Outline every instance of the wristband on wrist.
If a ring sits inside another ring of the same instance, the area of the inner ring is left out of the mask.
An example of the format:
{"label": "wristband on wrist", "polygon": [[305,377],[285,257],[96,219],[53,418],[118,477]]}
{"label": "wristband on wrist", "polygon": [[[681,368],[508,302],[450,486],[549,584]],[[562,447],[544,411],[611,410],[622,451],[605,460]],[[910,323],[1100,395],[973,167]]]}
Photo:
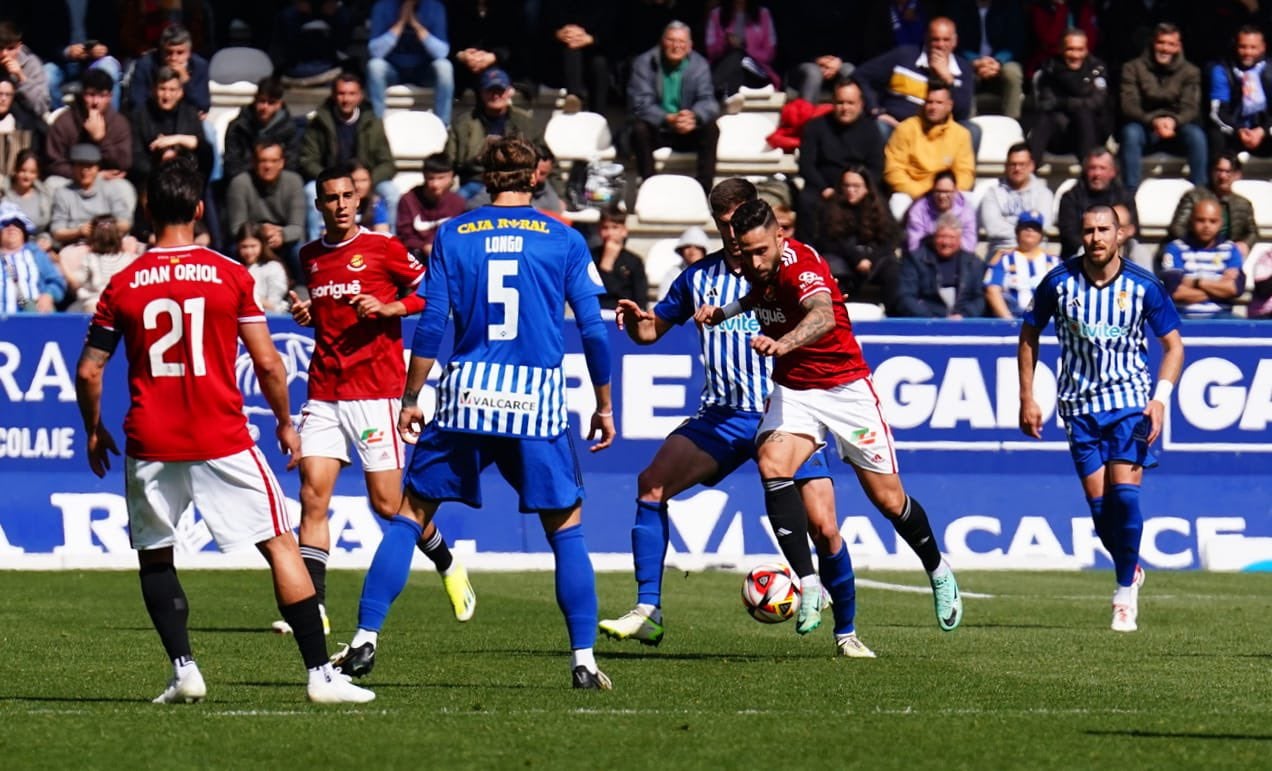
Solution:
{"label": "wristband on wrist", "polygon": [[609,411],[605,411],[603,412],[599,410],[595,410],[595,415],[601,417],[613,417],[613,413],[612,409]]}
{"label": "wristband on wrist", "polygon": [[721,309],[724,317],[726,319],[739,315],[744,312],[741,302],[736,300],[729,303]]}
{"label": "wristband on wrist", "polygon": [[412,408],[418,406],[418,393],[407,393],[402,396],[401,405],[404,408]]}
{"label": "wristband on wrist", "polygon": [[1158,381],[1156,385],[1152,400],[1157,401],[1164,405],[1169,405],[1171,396],[1173,392],[1174,384],[1167,380],[1163,379]]}

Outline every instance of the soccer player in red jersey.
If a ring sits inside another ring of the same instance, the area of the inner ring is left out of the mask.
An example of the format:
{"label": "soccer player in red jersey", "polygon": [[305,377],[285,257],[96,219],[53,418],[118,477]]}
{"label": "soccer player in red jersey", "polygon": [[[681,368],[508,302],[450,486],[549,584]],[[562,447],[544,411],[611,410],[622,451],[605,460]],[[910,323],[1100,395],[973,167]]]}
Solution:
{"label": "soccer player in red jersey", "polygon": [[[783,237],[770,206],[761,199],[743,204],[734,214],[731,228],[743,251],[743,270],[754,287],[749,295],[722,308],[708,304],[698,308],[696,321],[713,325],[752,309],[764,333],[752,338],[752,349],[775,358],[773,386],[757,435],[757,462],[764,485],[767,512],[775,533],[822,530],[810,521],[792,478],[796,469],[824,444],[827,432],[834,436],[841,458],[852,465],[867,497],[920,557],[932,585],[938,624],[942,630],[953,631],[962,619],[962,602],[953,573],[943,559],[923,506],[905,493],[898,472],[892,437],[871,382],[870,370],[855,339],[843,299],[825,261],[811,247]],[[792,542],[783,552],[802,580],[814,573],[807,549]],[[804,627],[821,615],[820,592],[804,591],[797,624]],[[823,559],[835,553],[835,544],[817,543]]]}
{"label": "soccer player in red jersey", "polygon": [[253,294],[253,279],[242,264],[194,244],[194,222],[202,216],[203,180],[192,163],[180,158],[165,164],[149,177],[147,209],[157,232],[156,246],[114,276],[102,294],[78,364],[77,397],[86,431],[89,466],[98,477],[104,476],[118,447],[100,418],[104,367],[122,338],[128,362],[131,405],[124,422],[126,494],[132,546],[138,551],[143,600],[173,666],[173,678],[155,703],[199,702],[206,696],[206,685],[192,655],[187,625],[188,604],[174,567],[173,546],[181,517],[193,502],[221,550],[255,544],[270,565],[279,609],[292,627],[309,675],[308,696],[313,702],[371,702],[375,693],[353,685],[329,665],[317,597],[292,534],[281,488],[249,434],[234,371],[239,339],[250,356],[263,393],[277,419],[276,436],[295,464],[301,444],[290,418],[285,369]]}
{"label": "soccer player in red jersey", "polygon": [[[325,612],[325,574],[330,549],[329,506],[338,473],[350,460],[348,446],[351,442],[359,454],[372,509],[387,520],[396,515],[402,498],[403,443],[396,429],[405,379],[405,368],[400,317],[420,312],[425,302],[415,291],[426,271],[395,236],[363,229],[356,221],[360,203],[349,168],[337,167],[325,171],[316,179],[316,206],[325,223],[325,236],[301,247],[300,260],[312,299],[302,302],[293,292],[292,313],[298,323],[315,328],[315,350],[309,367],[308,400],[301,411],[301,504],[300,549]],[[435,563],[458,621],[468,621],[475,611],[476,598],[464,567],[454,558],[440,532],[431,522],[417,545]],[[285,622],[276,622],[275,629],[286,632]]]}

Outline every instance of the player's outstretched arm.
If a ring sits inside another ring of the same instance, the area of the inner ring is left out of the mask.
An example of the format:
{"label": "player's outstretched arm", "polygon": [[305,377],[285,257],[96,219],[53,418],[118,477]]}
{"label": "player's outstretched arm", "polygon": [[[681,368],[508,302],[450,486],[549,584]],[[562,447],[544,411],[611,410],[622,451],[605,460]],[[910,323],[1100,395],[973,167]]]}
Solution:
{"label": "player's outstretched arm", "polygon": [[1173,389],[1181,373],[1184,359],[1184,346],[1180,332],[1176,329],[1159,338],[1163,351],[1162,359],[1158,371],[1158,379],[1154,394],[1143,413],[1150,418],[1151,426],[1148,442],[1150,446],[1160,434]]}
{"label": "player's outstretched arm", "polygon": [[89,464],[92,471],[98,478],[103,477],[110,466],[109,454],[119,455],[119,451],[109,431],[102,425],[100,409],[104,368],[110,356],[110,352],[86,343],[82,351],[77,368],[76,391],[77,401],[85,429]]}
{"label": "player's outstretched arm", "polygon": [[403,441],[409,444],[415,444],[424,426],[423,412],[418,403],[419,395],[435,362],[433,358],[412,355],[408,368],[399,417],[398,430]]}
{"label": "player's outstretched arm", "polygon": [[641,345],[652,344],[662,337],[672,326],[669,322],[665,321],[652,312],[641,307],[636,302],[626,299],[619,299],[615,316],[617,328],[626,332],[630,339]]}
{"label": "player's outstretched arm", "polygon": [[248,322],[239,324],[239,335],[251,359],[262,392],[276,419],[276,435],[281,449],[289,455],[287,469],[291,470],[300,463],[300,439],[291,420],[286,368],[274,344],[267,324],[260,322]]}
{"label": "player's outstretched arm", "polygon": [[749,294],[722,307],[709,304],[698,307],[694,314],[694,320],[698,325],[715,326],[730,318],[750,311],[754,306],[753,297]]}
{"label": "player's outstretched arm", "polygon": [[1033,397],[1033,388],[1034,374],[1038,358],[1040,330],[1027,322],[1022,323],[1017,353],[1019,386],[1019,425],[1022,432],[1031,437],[1041,440],[1042,417],[1040,408]]}
{"label": "player's outstretched arm", "polygon": [[800,305],[806,313],[797,326],[777,340],[772,355],[780,356],[801,347],[817,341],[834,329],[836,322],[834,312],[832,295],[827,291],[818,291],[804,299]]}

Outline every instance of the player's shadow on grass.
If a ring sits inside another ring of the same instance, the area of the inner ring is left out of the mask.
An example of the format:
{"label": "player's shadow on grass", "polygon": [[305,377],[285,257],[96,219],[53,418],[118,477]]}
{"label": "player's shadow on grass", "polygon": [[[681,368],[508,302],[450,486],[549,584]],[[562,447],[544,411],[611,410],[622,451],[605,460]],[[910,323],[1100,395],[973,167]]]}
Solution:
{"label": "player's shadow on grass", "polygon": [[1222,733],[1150,731],[1138,730],[1088,730],[1083,733],[1093,736],[1111,736],[1135,738],[1166,739],[1238,740],[1245,741],[1272,741],[1272,734],[1266,735]]}

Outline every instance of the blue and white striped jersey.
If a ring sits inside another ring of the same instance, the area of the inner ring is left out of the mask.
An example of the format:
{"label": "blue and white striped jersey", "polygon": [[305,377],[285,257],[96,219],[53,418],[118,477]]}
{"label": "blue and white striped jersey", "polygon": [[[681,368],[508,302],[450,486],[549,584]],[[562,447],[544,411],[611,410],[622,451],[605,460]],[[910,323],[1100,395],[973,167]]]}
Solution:
{"label": "blue and white striped jersey", "polygon": [[[1232,241],[1223,241],[1212,246],[1196,246],[1182,239],[1175,239],[1166,245],[1162,253],[1162,269],[1167,270],[1181,270],[1184,277],[1197,277],[1203,279],[1220,279],[1226,270],[1235,270],[1239,275],[1244,262],[1241,253]],[[1232,311],[1232,302],[1223,303],[1210,300],[1183,306],[1179,309],[1186,318],[1205,318]]]}
{"label": "blue and white striped jersey", "polygon": [[1034,290],[1043,279],[1060,261],[1040,248],[1032,254],[1027,254],[1014,247],[997,252],[988,262],[984,282],[986,287],[993,285],[999,286],[1002,290],[1004,302],[1015,317],[1020,317],[1031,304]]}
{"label": "blue and white striped jersey", "polygon": [[561,367],[565,348],[561,323],[566,302],[578,313],[581,303],[605,292],[582,236],[576,230],[529,207],[485,206],[452,219],[440,227],[429,261],[429,268],[422,291],[427,303],[420,324],[427,332],[417,331],[414,354],[433,359],[448,312],[455,327],[455,348],[439,383],[436,422],[441,429],[527,438],[552,438],[566,430],[565,381]]}
{"label": "blue and white striped jersey", "polygon": [[1121,271],[1104,287],[1095,287],[1083,272],[1081,255],[1066,261],[1047,274],[1035,292],[1032,307],[1023,315],[1024,322],[1042,331],[1054,316],[1062,356],[1058,378],[1058,410],[1062,417],[1147,406],[1152,378],[1148,369],[1146,325],[1158,338],[1180,327],[1180,317],[1162,283],[1149,272],[1123,259]]}
{"label": "blue and white striped jersey", "polygon": [[[700,407],[726,407],[749,412],[762,412],[771,386],[772,359],[758,354],[750,348],[751,339],[761,332],[753,311],[729,319],[715,327],[699,327],[699,334],[705,375]],[[652,310],[659,318],[677,325],[691,319],[696,309],[705,304],[724,306],[747,295],[752,288],[746,278],[730,269],[723,251],[718,251],[685,269],[674,281],[664,298]]]}

